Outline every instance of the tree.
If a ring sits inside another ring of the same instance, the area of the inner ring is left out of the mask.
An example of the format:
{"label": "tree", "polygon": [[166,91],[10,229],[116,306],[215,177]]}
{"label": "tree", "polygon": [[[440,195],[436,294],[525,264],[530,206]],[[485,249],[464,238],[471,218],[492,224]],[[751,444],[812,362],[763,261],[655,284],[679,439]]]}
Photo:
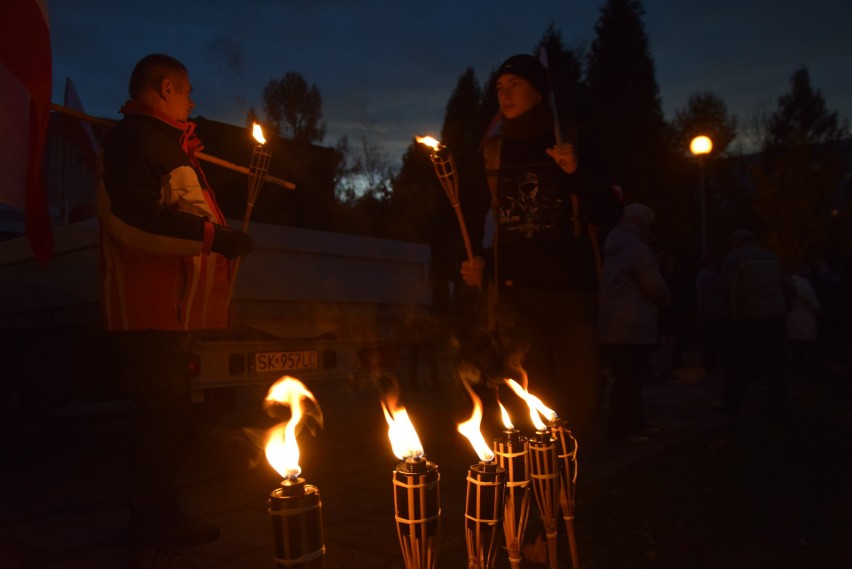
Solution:
{"label": "tree", "polygon": [[362,197],[369,194],[379,201],[385,201],[389,199],[391,190],[391,183],[395,175],[391,159],[380,143],[362,136],[357,152],[352,150],[349,144],[348,137],[344,136],[338,141],[335,150],[338,159],[337,174],[335,178],[337,199],[345,204],[352,204]]}
{"label": "tree", "polygon": [[764,241],[790,263],[811,260],[823,254],[828,246],[832,204],[842,186],[844,166],[842,153],[838,151],[837,141],[848,134],[848,122],[838,120],[837,112],[829,112],[821,92],[812,88],[807,68],[796,69],[790,78],[790,92],[780,97],[775,113],[769,118],[762,163],[754,170],[755,186],[754,209],[762,224]]}
{"label": "tree", "polygon": [[265,114],[265,122],[281,136],[297,141],[307,143],[321,142],[327,132],[322,113],[322,98],[316,85],[309,86],[300,73],[288,72],[282,79],[269,81],[263,92],[263,107]]}
{"label": "tree", "polygon": [[393,223],[393,216],[389,215],[392,182],[395,173],[391,159],[381,144],[362,136],[358,150],[353,152],[349,144],[348,137],[344,136],[338,141],[335,150],[337,161],[335,181],[338,206],[339,228],[360,234],[381,237],[390,237],[394,234]]}
{"label": "tree", "polygon": [[790,79],[791,91],[779,98],[777,112],[771,117],[768,127],[768,136],[765,150],[772,150],[778,148],[793,148],[798,146],[836,141],[849,134],[848,121],[839,121],[837,112],[828,112],[821,91],[812,89],[808,70],[805,66],[794,71]]}
{"label": "tree", "polygon": [[472,67],[468,67],[459,78],[446,106],[443,124],[441,132],[441,141],[451,149],[457,159],[465,160],[476,154],[484,131],[484,118],[481,111],[482,91]]}
{"label": "tree", "polygon": [[667,126],[663,118],[658,86],[655,77],[655,68],[643,22],[644,9],[638,0],[607,0],[602,8],[600,17],[595,27],[596,35],[589,52],[586,77],[587,81],[587,94],[580,115],[581,160],[601,170],[621,184],[628,198],[640,199],[653,207],[662,199],[664,169],[668,147]]}
{"label": "tree", "polygon": [[713,142],[713,153],[717,155],[725,153],[729,145],[737,136],[737,118],[728,116],[725,102],[718,96],[710,92],[695,93],[689,98],[685,108],[677,111],[673,124],[675,147],[687,151],[690,142],[696,135],[707,135]]}

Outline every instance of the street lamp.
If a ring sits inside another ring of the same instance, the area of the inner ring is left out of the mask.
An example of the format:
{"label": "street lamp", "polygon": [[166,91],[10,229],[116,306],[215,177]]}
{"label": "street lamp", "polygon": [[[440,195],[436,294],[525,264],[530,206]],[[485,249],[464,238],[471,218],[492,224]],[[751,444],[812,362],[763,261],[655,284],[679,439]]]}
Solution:
{"label": "street lamp", "polygon": [[690,151],[698,159],[700,174],[700,194],[699,198],[700,206],[700,228],[701,250],[702,259],[708,253],[707,243],[707,228],[706,205],[706,179],[704,163],[706,156],[713,150],[713,144],[711,139],[704,135],[700,135],[693,138],[690,143]]}

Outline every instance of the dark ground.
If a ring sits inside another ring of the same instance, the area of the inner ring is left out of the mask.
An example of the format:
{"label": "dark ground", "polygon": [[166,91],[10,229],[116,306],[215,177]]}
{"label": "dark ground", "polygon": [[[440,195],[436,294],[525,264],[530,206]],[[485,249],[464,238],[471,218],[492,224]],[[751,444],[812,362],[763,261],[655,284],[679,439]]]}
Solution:
{"label": "dark ground", "polygon": [[667,569],[756,568],[852,568],[852,459],[852,383],[848,372],[837,372],[823,381],[795,385],[795,404],[786,422],[777,423],[757,411],[641,462],[583,487],[577,516],[586,569],[622,567]]}
{"label": "dark ground", "polygon": [[[648,416],[664,430],[650,445],[608,442],[599,432],[581,440],[576,526],[583,569],[852,568],[852,378],[847,370],[836,370],[823,380],[794,385],[790,417],[783,423],[773,422],[760,409],[767,396],[761,385],[754,388],[742,417],[729,421],[714,412],[720,383],[702,380],[702,369],[681,369],[681,381],[646,388]],[[11,569],[115,568],[124,566],[123,528],[126,518],[124,444],[129,426],[126,407],[119,404],[103,407],[71,406],[28,417],[5,416],[1,440],[4,463],[0,484],[0,567]],[[386,426],[374,391],[339,386],[314,388],[327,422],[315,439],[301,438],[303,475],[322,491],[327,569],[397,569],[403,567],[392,519],[391,470],[397,462],[386,443]],[[235,430],[201,421],[182,481],[189,511],[219,523],[223,536],[216,542],[190,551],[211,569],[272,567],[266,499],[279,480],[262,458],[249,451]],[[442,526],[438,568],[467,566],[462,526],[466,468],[475,461],[469,446],[455,431],[454,419],[470,411],[460,393],[446,385],[441,389],[408,394],[407,408],[416,422],[429,457],[441,465]],[[256,417],[243,400],[244,415],[237,413],[228,420],[233,427]],[[560,535],[559,568],[570,568],[565,535]],[[546,566],[525,561],[523,569],[538,569]],[[502,552],[495,567],[509,567]]]}

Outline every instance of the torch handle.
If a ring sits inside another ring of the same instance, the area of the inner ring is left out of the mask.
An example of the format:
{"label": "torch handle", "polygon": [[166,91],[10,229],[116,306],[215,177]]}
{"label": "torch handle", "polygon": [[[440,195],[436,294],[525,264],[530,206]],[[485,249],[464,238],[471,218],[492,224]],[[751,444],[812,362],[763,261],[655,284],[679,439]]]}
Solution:
{"label": "torch handle", "polygon": [[[50,109],[64,115],[108,128],[112,128],[118,122],[114,120],[100,118],[51,102]],[[218,165],[231,170],[245,174],[249,174],[249,169],[226,160],[201,152],[195,152],[195,157],[206,162]],[[294,183],[269,175],[265,175],[264,180],[284,188],[292,190],[296,187]]]}
{"label": "torch handle", "polygon": [[474,255],[472,249],[469,235],[461,208],[459,203],[457,202],[452,204],[459,224],[468,260],[472,262],[474,259]]}

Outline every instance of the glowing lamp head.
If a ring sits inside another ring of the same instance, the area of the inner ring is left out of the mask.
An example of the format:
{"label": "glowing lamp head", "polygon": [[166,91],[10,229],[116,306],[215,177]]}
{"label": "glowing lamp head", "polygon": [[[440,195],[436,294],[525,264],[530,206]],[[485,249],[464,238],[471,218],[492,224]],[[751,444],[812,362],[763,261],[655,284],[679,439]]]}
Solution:
{"label": "glowing lamp head", "polygon": [[266,140],[263,133],[263,130],[260,124],[254,121],[252,128],[252,135],[257,142],[261,145],[265,144]]}
{"label": "glowing lamp head", "polygon": [[699,135],[692,139],[690,143],[690,150],[693,155],[698,156],[709,154],[713,148],[712,140],[708,137],[703,135]]}

